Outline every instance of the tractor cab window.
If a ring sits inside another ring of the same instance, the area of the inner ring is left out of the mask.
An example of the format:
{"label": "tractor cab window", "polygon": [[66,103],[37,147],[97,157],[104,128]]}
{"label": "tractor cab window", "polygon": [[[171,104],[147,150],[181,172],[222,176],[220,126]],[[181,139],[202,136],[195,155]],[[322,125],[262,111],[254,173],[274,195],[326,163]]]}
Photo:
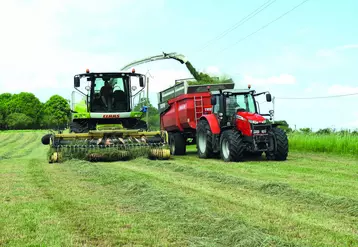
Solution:
{"label": "tractor cab window", "polygon": [[226,111],[228,116],[235,114],[238,108],[242,108],[246,110],[245,111],[249,112],[254,113],[256,112],[255,103],[253,98],[251,94],[235,94],[237,95],[232,95],[226,98]]}
{"label": "tractor cab window", "polygon": [[218,114],[220,110],[220,98],[217,94],[215,97],[216,99],[216,103],[217,101],[216,105],[213,106],[213,112],[214,114]]}
{"label": "tractor cab window", "polygon": [[128,111],[128,93],[126,88],[127,80],[126,78],[96,78],[94,82],[94,89],[92,97],[92,112],[124,112]]}

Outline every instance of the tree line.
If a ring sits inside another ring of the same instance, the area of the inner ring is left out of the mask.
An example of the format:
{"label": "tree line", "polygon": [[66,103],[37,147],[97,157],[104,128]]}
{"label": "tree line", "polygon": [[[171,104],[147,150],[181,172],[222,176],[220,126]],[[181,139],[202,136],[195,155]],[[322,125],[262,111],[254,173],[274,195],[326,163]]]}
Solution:
{"label": "tree line", "polygon": [[[64,98],[58,95],[53,95],[44,103],[39,100],[33,93],[26,92],[22,92],[18,94],[4,93],[0,95],[0,130],[33,129],[63,129],[68,128],[71,118],[70,102]],[[143,101],[136,106],[134,110],[140,110],[141,105],[147,105],[149,109],[149,123],[150,129],[159,129],[159,114],[158,109],[149,102]]]}
{"label": "tree line", "polygon": [[59,95],[54,95],[44,103],[39,100],[33,93],[23,92],[16,94],[4,93],[0,95],[0,130],[13,129],[47,129],[51,128],[55,129],[62,128],[62,129],[66,127],[70,118],[70,106],[68,101]]}

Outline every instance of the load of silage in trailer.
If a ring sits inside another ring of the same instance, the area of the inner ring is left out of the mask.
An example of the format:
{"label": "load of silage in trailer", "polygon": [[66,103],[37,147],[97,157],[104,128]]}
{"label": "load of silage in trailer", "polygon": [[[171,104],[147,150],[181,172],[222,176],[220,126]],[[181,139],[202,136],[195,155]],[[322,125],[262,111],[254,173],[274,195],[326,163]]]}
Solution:
{"label": "load of silage in trailer", "polygon": [[[156,136],[149,138],[143,138],[139,139],[134,137],[120,138],[112,136],[111,138],[87,139],[79,139],[71,140],[71,135],[56,134],[51,136],[51,140],[50,149],[48,153],[48,158],[50,163],[61,162],[68,160],[75,159],[85,160],[93,162],[108,161],[123,161],[133,159],[139,157],[146,157],[150,159],[170,159],[170,151],[166,141],[161,136]],[[83,133],[82,137],[86,135]]]}

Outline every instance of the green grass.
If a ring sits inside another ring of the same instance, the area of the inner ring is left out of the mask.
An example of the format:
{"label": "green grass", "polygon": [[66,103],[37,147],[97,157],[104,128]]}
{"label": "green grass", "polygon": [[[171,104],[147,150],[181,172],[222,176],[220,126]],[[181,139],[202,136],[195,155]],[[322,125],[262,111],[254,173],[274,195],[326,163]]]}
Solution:
{"label": "green grass", "polygon": [[124,162],[94,163],[74,160],[59,164],[48,164],[46,160],[47,147],[40,144],[41,132],[0,134],[0,222],[0,246],[270,246],[358,246],[358,162],[356,158],[332,154],[307,153],[291,151],[287,162],[268,162],[264,159],[248,160],[243,163],[226,163],[215,159],[203,160],[197,158],[194,152],[166,161],[154,161],[142,158]]}
{"label": "green grass", "polygon": [[25,130],[0,130],[0,135],[2,134],[17,133],[26,132],[24,133],[28,132],[32,133],[33,132],[46,132],[46,130],[41,130],[27,129]]}
{"label": "green grass", "polygon": [[333,133],[334,134],[321,134],[323,135],[313,134],[293,133],[289,135],[289,142],[290,148],[296,150],[301,151],[316,152],[320,152],[340,154],[351,155],[358,156],[358,136],[349,134],[342,135]]}

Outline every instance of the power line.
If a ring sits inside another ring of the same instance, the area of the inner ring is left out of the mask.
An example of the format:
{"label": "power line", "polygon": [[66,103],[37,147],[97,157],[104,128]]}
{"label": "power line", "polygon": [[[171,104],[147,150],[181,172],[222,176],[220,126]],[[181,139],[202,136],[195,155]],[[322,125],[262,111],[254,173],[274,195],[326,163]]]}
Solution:
{"label": "power line", "polygon": [[235,43],[221,50],[220,53],[226,50],[232,46],[236,45],[241,42],[253,35],[257,33],[270,25],[276,21],[280,19],[291,12],[305,3],[310,0],[304,0],[299,4],[294,7],[288,11],[284,13],[275,19],[268,23],[263,26],[255,31],[244,37],[239,40]]}
{"label": "power line", "polygon": [[[243,18],[233,26],[222,33],[213,39],[208,42],[207,43],[204,47],[202,47],[200,51],[204,50],[207,47],[213,42],[219,40],[230,32],[234,30],[245,23],[247,21],[254,17],[262,11],[268,7],[276,1],[277,0],[273,0],[274,1],[270,2],[271,0],[269,0],[263,4],[248,15]],[[262,8],[261,10],[259,9]]]}
{"label": "power line", "polygon": [[358,93],[351,93],[353,94],[348,94],[336,95],[326,96],[310,97],[305,97],[295,98],[275,97],[275,99],[281,99],[294,100],[298,100],[296,99],[300,100],[315,99],[330,98],[343,97],[349,96],[358,95]]}

